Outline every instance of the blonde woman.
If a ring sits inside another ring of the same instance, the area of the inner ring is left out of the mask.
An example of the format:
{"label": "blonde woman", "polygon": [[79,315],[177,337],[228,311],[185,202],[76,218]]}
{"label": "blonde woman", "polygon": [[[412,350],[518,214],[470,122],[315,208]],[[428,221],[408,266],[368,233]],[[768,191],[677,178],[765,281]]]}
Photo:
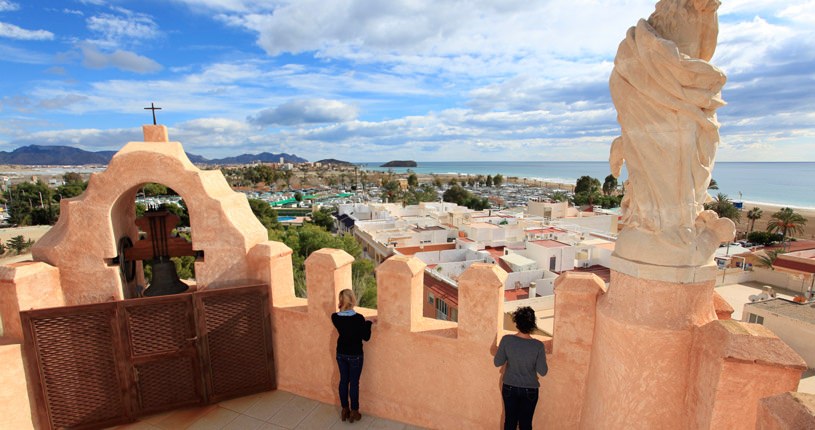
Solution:
{"label": "blonde woman", "polygon": [[[339,294],[339,312],[332,314],[331,319],[339,334],[336,351],[340,375],[339,390],[339,395],[342,408],[341,419],[352,423],[361,419],[359,411],[359,382],[363,365],[363,348],[362,341],[370,340],[372,321],[366,321],[362,315],[355,312],[353,308],[356,304],[356,298],[352,290],[344,289]],[[349,406],[349,394],[350,396],[350,409]]]}

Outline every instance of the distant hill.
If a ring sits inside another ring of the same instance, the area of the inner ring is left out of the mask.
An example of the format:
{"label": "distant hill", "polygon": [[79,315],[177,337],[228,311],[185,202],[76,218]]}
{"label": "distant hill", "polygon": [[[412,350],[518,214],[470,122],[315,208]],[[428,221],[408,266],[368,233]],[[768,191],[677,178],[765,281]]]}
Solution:
{"label": "distant hill", "polygon": [[410,160],[393,160],[381,165],[380,167],[416,167],[418,166],[417,162]]}
{"label": "distant hill", "polygon": [[[88,151],[68,146],[27,145],[16,149],[10,152],[0,150],[0,164],[31,165],[84,165],[95,164],[106,165],[117,151]],[[307,160],[292,154],[283,153],[279,154],[265,152],[258,154],[244,154],[237,156],[211,160],[195,154],[187,153],[188,158],[194,163],[201,164],[247,164],[255,161],[268,162],[279,162],[281,157],[286,162],[299,163]]]}
{"label": "distant hill", "polygon": [[345,166],[353,166],[354,164],[350,162],[334,159],[325,159],[317,161],[317,163],[324,164],[344,165]]}
{"label": "distant hill", "polygon": [[264,152],[257,154],[244,154],[237,156],[205,161],[202,163],[213,164],[245,164],[257,161],[263,162],[274,163],[280,162],[281,156],[284,162],[297,163],[307,162],[308,160],[305,159],[292,154],[284,153],[275,154],[275,153]]}

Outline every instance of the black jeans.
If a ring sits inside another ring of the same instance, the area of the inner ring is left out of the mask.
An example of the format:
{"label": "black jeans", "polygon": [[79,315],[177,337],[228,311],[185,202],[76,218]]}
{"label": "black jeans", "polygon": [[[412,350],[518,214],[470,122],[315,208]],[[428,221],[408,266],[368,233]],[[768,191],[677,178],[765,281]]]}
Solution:
{"label": "black jeans", "polygon": [[504,404],[505,414],[504,430],[516,430],[520,424],[520,430],[532,430],[532,420],[538,399],[538,389],[517,387],[504,384],[502,390],[502,395]]}
{"label": "black jeans", "polygon": [[359,382],[363,365],[363,355],[351,355],[337,354],[337,360],[340,374],[339,391],[341,405],[344,409],[349,407],[349,393],[350,395],[350,408],[354,410],[359,410]]}

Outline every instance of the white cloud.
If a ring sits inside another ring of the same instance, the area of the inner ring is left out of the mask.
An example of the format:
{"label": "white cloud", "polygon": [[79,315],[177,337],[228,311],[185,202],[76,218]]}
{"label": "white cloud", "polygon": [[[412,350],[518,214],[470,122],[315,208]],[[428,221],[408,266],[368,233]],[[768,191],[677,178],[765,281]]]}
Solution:
{"label": "white cloud", "polygon": [[249,122],[259,126],[310,124],[320,123],[343,122],[355,119],[358,113],[356,107],[347,104],[336,100],[318,99],[298,99],[285,102],[277,107],[263,110],[248,118]]}
{"label": "white cloud", "polygon": [[20,7],[19,4],[6,0],[0,0],[0,12],[13,11],[19,10]]}
{"label": "white cloud", "polygon": [[121,16],[106,13],[87,18],[87,26],[90,31],[98,35],[101,39],[94,39],[93,42],[101,46],[108,47],[117,47],[121,45],[131,45],[139,41],[147,40],[155,38],[159,36],[159,31],[157,25],[149,15],[134,13],[124,9],[118,9],[125,14]]}
{"label": "white cloud", "polygon": [[84,44],[80,47],[83,55],[83,65],[90,68],[101,69],[99,68],[114,67],[122,70],[140,73],[148,73],[157,71],[163,69],[160,64],[151,59],[129,51],[117,50],[111,53],[104,53],[91,44]]}
{"label": "white cloud", "polygon": [[0,43],[0,61],[6,61],[25,64],[48,64],[52,61],[51,56],[42,53],[7,45]]}
{"label": "white cloud", "polygon": [[0,37],[3,37],[20,40],[54,40],[54,34],[45,30],[27,30],[12,24],[0,22]]}

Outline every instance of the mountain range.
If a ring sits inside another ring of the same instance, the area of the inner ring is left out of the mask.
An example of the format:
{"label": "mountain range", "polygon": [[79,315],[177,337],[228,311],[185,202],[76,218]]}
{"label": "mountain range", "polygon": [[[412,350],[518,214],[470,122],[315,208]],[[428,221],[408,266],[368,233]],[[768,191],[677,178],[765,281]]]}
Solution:
{"label": "mountain range", "polygon": [[[88,151],[68,146],[56,146],[28,145],[16,149],[10,152],[0,150],[0,164],[27,165],[86,165],[93,164],[106,165],[117,151]],[[199,155],[187,153],[188,158],[195,164],[215,164],[219,165],[230,164],[246,164],[257,161],[264,162],[279,162],[282,156],[284,162],[299,163],[309,161],[293,154],[264,152],[257,154],[246,154],[218,159],[208,159]]]}

